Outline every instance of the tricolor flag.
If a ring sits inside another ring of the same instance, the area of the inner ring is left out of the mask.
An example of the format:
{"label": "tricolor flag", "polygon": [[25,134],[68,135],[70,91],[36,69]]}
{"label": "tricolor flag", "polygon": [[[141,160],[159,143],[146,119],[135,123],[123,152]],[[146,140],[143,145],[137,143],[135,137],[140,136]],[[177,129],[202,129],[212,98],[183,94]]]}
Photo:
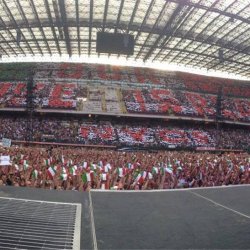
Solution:
{"label": "tricolor flag", "polygon": [[165,171],[168,172],[166,173],[173,174],[173,172],[171,168],[167,167],[166,166]]}
{"label": "tricolor flag", "polygon": [[66,173],[62,173],[60,177],[61,177],[61,180],[66,181],[68,176]]}
{"label": "tricolor flag", "polygon": [[165,174],[165,170],[164,167],[161,167],[160,170],[160,174],[163,175]]}
{"label": "tricolor flag", "polygon": [[32,178],[37,179],[38,177],[38,170],[35,169],[32,173]]}
{"label": "tricolor flag", "polygon": [[140,181],[141,177],[141,174],[139,172],[137,176],[136,175],[135,181],[136,183]]}
{"label": "tricolor flag", "polygon": [[97,167],[96,164],[91,163],[90,166],[90,168],[94,171],[95,171]]}
{"label": "tricolor flag", "polygon": [[119,177],[123,177],[126,173],[126,172],[125,168],[117,168],[117,172]]}
{"label": "tricolor flag", "polygon": [[103,181],[107,181],[108,175],[109,174],[103,173],[101,175],[101,180]]}
{"label": "tricolor flag", "polygon": [[78,174],[76,174],[77,168],[77,166],[75,165],[69,169],[70,174],[74,176]]}
{"label": "tricolor flag", "polygon": [[65,179],[66,181],[68,176],[66,168],[64,166],[62,169],[62,172],[60,176],[61,180],[65,181]]}
{"label": "tricolor flag", "polygon": [[132,167],[132,163],[127,163],[127,168],[131,169]]}
{"label": "tricolor flag", "polygon": [[61,161],[64,165],[65,162],[63,154],[61,157]]}
{"label": "tricolor flag", "polygon": [[54,175],[55,177],[56,171],[56,166],[54,167],[49,167],[47,171],[48,174],[51,179],[53,179]]}
{"label": "tricolor flag", "polygon": [[143,170],[142,175],[143,180],[145,180],[147,176],[147,172],[145,170],[144,172]]}
{"label": "tricolor flag", "polygon": [[128,169],[132,169],[133,170],[135,166],[135,165],[131,163],[127,163],[127,167]]}
{"label": "tricolor flag", "polygon": [[83,162],[83,167],[85,170],[88,166],[88,163],[87,162]]}
{"label": "tricolor flag", "polygon": [[51,162],[50,159],[45,159],[44,162],[45,165],[48,166],[49,166]]}
{"label": "tricolor flag", "polygon": [[109,172],[110,169],[111,171],[111,167],[110,163],[107,163],[104,167],[104,171],[105,173]]}
{"label": "tricolor flag", "polygon": [[[181,165],[179,160],[176,160],[176,164],[179,168]],[[198,165],[199,167],[199,161],[197,161]]]}
{"label": "tricolor flag", "polygon": [[21,164],[23,165],[28,164],[27,160],[21,160]]}
{"label": "tricolor flag", "polygon": [[23,161],[23,166],[24,170],[27,170],[29,166],[28,163],[28,161],[26,160]]}
{"label": "tricolor flag", "polygon": [[147,176],[147,172],[146,171],[142,171],[144,172],[139,173],[136,178],[135,180],[136,184],[138,181],[141,185],[142,184],[144,180],[145,180]]}
{"label": "tricolor flag", "polygon": [[153,167],[152,170],[153,175],[154,174],[158,174],[159,172],[159,171],[158,167]]}
{"label": "tricolor flag", "polygon": [[14,165],[16,170],[19,171],[19,166],[16,164]]}
{"label": "tricolor flag", "polygon": [[82,175],[82,179],[84,183],[90,182],[94,180],[94,172],[89,172],[91,173],[83,173]]}
{"label": "tricolor flag", "polygon": [[67,163],[67,166],[72,166],[73,164],[73,162],[70,158]]}
{"label": "tricolor flag", "polygon": [[148,174],[148,178],[149,180],[153,179],[153,177],[152,173],[149,172]]}

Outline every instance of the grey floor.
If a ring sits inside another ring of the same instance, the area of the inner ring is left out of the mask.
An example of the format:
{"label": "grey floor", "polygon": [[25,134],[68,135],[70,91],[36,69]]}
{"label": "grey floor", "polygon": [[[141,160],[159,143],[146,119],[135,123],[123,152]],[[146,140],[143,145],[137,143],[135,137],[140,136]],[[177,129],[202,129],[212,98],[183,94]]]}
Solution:
{"label": "grey floor", "polygon": [[0,197],[11,197],[62,202],[78,203],[82,203],[81,240],[81,249],[92,249],[96,247],[99,249],[250,249],[250,185],[248,186],[240,186],[221,188],[195,189],[180,191],[146,192],[101,192],[91,191],[92,206],[90,206],[90,198],[88,193],[81,193],[73,191],[50,191],[24,188],[0,187]]}

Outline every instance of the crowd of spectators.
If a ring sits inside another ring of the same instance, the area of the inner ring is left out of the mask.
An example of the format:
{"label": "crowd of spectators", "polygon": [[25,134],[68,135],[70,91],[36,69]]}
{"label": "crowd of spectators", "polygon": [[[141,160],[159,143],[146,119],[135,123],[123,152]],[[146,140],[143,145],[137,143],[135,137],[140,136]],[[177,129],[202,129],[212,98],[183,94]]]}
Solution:
{"label": "crowd of spectators", "polygon": [[79,124],[78,135],[77,137],[79,142],[81,143],[81,142],[85,144],[96,144],[103,145],[101,144],[109,145],[116,144],[114,143],[118,140],[117,139],[115,128],[108,122],[96,123],[93,123],[83,122]]}
{"label": "crowd of spectators", "polygon": [[242,129],[234,128],[236,129],[230,129],[226,128],[224,129],[218,130],[218,145],[220,148],[231,149],[246,149],[250,147],[250,130],[249,128],[244,130]]}
{"label": "crowd of spectators", "polygon": [[230,79],[224,79],[195,75],[193,74],[169,72],[145,68],[140,68],[124,67],[107,65],[85,64],[61,63],[62,64],[50,63],[37,64],[35,78],[38,79],[46,79],[50,78],[55,79],[70,79],[77,80],[84,79],[98,81],[105,81],[131,83],[150,84],[153,86],[162,86],[173,89],[179,89],[197,92],[209,93],[217,95],[220,91],[227,96],[250,97],[250,91],[247,82],[228,80]]}
{"label": "crowd of spectators", "polygon": [[77,84],[51,83],[45,83],[37,82],[34,87],[34,97],[33,99],[34,105],[40,108],[49,109],[63,109],[72,110],[76,109],[77,105],[77,92],[83,91],[82,90],[77,88]]}
{"label": "crowd of spectators", "polygon": [[208,93],[213,94],[221,94],[225,96],[230,96],[249,98],[250,96],[249,82],[240,81],[236,81],[228,79],[217,78],[213,77],[205,77],[205,76],[189,74],[180,72],[179,74],[178,72],[178,77],[180,78],[184,85],[184,89],[191,91],[198,92]]}
{"label": "crowd of spectators", "polygon": [[[217,110],[218,101],[218,97],[215,95],[208,94],[166,89],[125,89],[127,90],[122,90],[123,98],[128,113],[139,113],[158,114],[182,116],[209,118],[215,119]],[[248,122],[250,121],[250,103],[249,99],[222,97],[221,108],[220,108],[222,116],[225,120],[230,120]]]}
{"label": "crowd of spectators", "polygon": [[228,153],[220,154],[181,152],[173,151],[169,152],[165,151],[149,152],[145,151],[135,152],[122,152],[108,149],[93,149],[51,148],[21,147],[13,146],[9,148],[0,148],[1,157],[10,157],[10,163],[0,164],[0,186],[5,185],[25,187],[32,187],[50,189],[87,191],[91,189],[134,190],[168,189],[218,186],[227,185],[250,184],[250,155],[246,153]]}
{"label": "crowd of spectators", "polygon": [[245,122],[249,122],[250,120],[250,100],[248,99],[238,99],[228,98],[224,98],[222,101],[221,109],[222,117],[227,120],[241,121]]}
{"label": "crowd of spectators", "polygon": [[126,146],[152,147],[155,148],[177,148],[218,147],[220,148],[247,149],[250,145],[249,127],[236,129],[232,128],[222,128],[218,130],[214,127],[210,127],[188,124],[163,123],[160,125],[156,122],[146,122],[148,121],[136,122],[128,121],[123,122],[106,120],[97,121],[77,118],[52,118],[44,116],[34,117],[31,124],[28,118],[22,117],[12,117],[6,116],[0,118],[0,138],[8,138],[21,141],[27,139],[29,133],[33,132],[32,135],[34,141],[43,142],[56,142],[94,145],[98,144],[103,145]]}
{"label": "crowd of spectators", "polygon": [[27,90],[27,86],[25,82],[0,82],[0,108],[22,108],[26,107],[26,100]]}

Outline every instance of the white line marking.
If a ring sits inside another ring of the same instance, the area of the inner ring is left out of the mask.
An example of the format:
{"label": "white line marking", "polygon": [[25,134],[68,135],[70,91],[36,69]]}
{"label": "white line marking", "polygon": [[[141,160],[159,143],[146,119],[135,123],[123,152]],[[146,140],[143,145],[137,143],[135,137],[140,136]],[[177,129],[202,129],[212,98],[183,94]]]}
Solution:
{"label": "white line marking", "polygon": [[237,210],[232,209],[228,207],[214,201],[210,199],[195,192],[193,192],[189,190],[189,192],[197,196],[198,197],[202,198],[218,206],[223,207],[223,208],[235,213],[244,217],[250,219],[250,216],[247,215],[237,211]]}
{"label": "white line marking", "polygon": [[205,187],[187,188],[168,189],[162,189],[144,190],[112,190],[96,189],[92,189],[91,192],[106,192],[123,193],[144,193],[161,192],[176,192],[183,191],[198,190],[202,190],[219,189],[235,188],[246,187],[250,187],[250,184],[239,184],[241,185],[237,185],[219,186]]}
{"label": "white line marking", "polygon": [[73,205],[73,206],[78,205],[82,205],[79,203],[72,203],[58,202],[46,201],[42,200],[38,200],[24,199],[17,198],[7,197],[0,197],[0,199],[16,200],[21,201],[35,202],[46,203],[58,204]]}
{"label": "white line marking", "polygon": [[80,250],[81,238],[81,206],[79,203],[76,208],[75,225],[74,231],[73,244],[73,249]]}
{"label": "white line marking", "polygon": [[94,218],[93,209],[91,194],[90,190],[89,192],[89,204],[90,202],[89,206],[90,212],[91,230],[92,232],[93,248],[94,250],[98,250],[96,235],[95,228]]}

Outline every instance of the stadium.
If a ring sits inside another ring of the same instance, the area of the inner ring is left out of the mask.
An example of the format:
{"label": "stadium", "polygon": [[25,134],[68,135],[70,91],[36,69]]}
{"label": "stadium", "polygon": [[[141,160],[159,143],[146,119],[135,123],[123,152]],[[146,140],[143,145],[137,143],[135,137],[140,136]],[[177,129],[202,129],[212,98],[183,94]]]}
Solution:
{"label": "stadium", "polygon": [[250,0],[0,0],[0,243],[0,249],[74,249],[249,249],[250,243],[250,48]]}

